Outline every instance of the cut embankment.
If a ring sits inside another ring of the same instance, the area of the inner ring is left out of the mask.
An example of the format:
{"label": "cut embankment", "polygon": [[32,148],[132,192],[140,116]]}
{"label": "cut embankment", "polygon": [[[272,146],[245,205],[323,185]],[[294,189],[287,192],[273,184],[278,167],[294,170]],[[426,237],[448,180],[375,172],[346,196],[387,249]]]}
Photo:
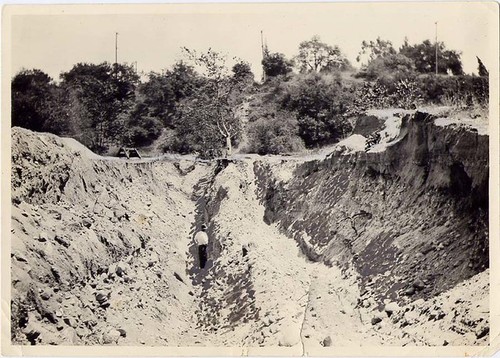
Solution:
{"label": "cut embankment", "polygon": [[107,161],[102,158],[89,158],[80,150],[76,150],[55,136],[37,134],[14,127],[12,138],[12,232],[11,238],[12,260],[12,340],[18,344],[93,344],[104,343],[164,345],[191,344],[191,317],[185,314],[195,305],[196,296],[186,274],[187,248],[191,240],[196,207],[191,197],[194,184],[210,171],[206,164],[198,164],[186,174],[185,169],[193,163]]}
{"label": "cut embankment", "polygon": [[433,117],[418,112],[413,116],[405,116],[399,139],[384,152],[343,155],[337,153],[326,160],[309,162],[297,166],[291,179],[283,180],[272,174],[271,164],[263,161],[255,164],[254,171],[259,180],[260,196],[266,208],[265,221],[278,224],[282,231],[296,240],[304,252],[311,260],[348,267],[355,267],[362,278],[362,296],[373,297],[378,305],[382,306],[385,299],[402,302],[431,297],[488,268],[488,137],[462,128],[435,127]]}
{"label": "cut embankment", "polygon": [[[92,156],[56,137],[13,128],[12,149],[12,340],[18,344],[97,344],[189,346],[294,346],[306,351],[320,346],[484,344],[488,338],[487,201],[487,138],[462,129],[436,128],[430,117],[403,118],[403,128],[395,144],[378,153],[335,154],[324,160],[304,162],[296,158],[248,158],[241,160],[219,160],[212,163],[111,160]],[[200,271],[192,236],[205,221],[210,239],[208,267]]]}

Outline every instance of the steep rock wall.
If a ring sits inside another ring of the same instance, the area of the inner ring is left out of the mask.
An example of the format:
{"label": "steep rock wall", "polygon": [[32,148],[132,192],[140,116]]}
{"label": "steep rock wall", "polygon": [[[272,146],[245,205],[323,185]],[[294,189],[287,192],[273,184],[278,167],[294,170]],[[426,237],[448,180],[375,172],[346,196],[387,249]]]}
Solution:
{"label": "steep rock wall", "polygon": [[12,339],[19,344],[85,344],[112,343],[120,338],[122,344],[143,342],[149,344],[178,344],[191,341],[184,331],[191,325],[191,316],[186,314],[194,301],[193,293],[186,274],[186,248],[192,239],[192,223],[196,207],[191,198],[194,184],[210,170],[210,165],[159,161],[149,162],[133,162],[100,158],[68,141],[51,135],[39,134],[13,127],[12,136],[12,212],[11,241],[12,275],[11,279]]}
{"label": "steep rock wall", "polygon": [[401,131],[397,142],[380,153],[334,154],[325,160],[309,162],[297,166],[290,180],[282,180],[273,176],[271,166],[266,162],[255,163],[254,170],[259,180],[260,196],[266,207],[265,220],[269,223],[277,223],[283,231],[297,240],[303,251],[311,260],[356,267],[362,278],[362,300],[372,296],[378,304],[383,305],[383,299],[412,300],[422,297],[431,297],[488,268],[488,137],[468,129],[435,126],[433,116],[418,112],[403,118]]}

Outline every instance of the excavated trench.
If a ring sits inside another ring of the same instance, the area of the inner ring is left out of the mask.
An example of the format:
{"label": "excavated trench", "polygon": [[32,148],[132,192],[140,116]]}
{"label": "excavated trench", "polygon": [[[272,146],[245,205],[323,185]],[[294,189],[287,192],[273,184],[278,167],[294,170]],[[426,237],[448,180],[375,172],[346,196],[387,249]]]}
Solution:
{"label": "excavated trench", "polygon": [[307,162],[297,167],[293,174],[293,179],[286,183],[269,176],[268,163],[256,163],[253,170],[259,179],[260,197],[266,208],[265,219],[267,223],[277,223],[283,232],[296,240],[309,259],[330,264],[334,263],[346,267],[353,266],[362,278],[362,290],[374,291],[381,306],[386,298],[401,301],[432,297],[483,271],[489,266],[488,247],[488,137],[466,129],[451,130],[434,126],[434,117],[419,112],[413,117],[404,117],[399,141],[382,153],[361,153],[349,156],[334,155],[323,161]]}
{"label": "excavated trench", "polygon": [[[488,137],[462,128],[437,127],[432,117],[419,112],[403,118],[400,136],[394,145],[379,153],[332,154],[324,160],[292,162],[254,158],[206,163],[153,161],[142,163],[95,158],[87,151],[54,136],[40,135],[14,128],[12,162],[12,341],[17,344],[71,344],[281,346],[302,345],[303,350],[314,346],[376,344],[443,344],[435,336],[456,344],[483,344],[487,337],[487,295],[481,285],[487,285],[488,246]],[[210,240],[207,267],[200,271],[193,236],[202,223],[207,223]],[[384,315],[388,305],[396,304],[404,308]],[[467,308],[473,300],[479,303],[475,311]],[[462,299],[454,300],[455,290]],[[467,294],[473,284],[476,292]]]}

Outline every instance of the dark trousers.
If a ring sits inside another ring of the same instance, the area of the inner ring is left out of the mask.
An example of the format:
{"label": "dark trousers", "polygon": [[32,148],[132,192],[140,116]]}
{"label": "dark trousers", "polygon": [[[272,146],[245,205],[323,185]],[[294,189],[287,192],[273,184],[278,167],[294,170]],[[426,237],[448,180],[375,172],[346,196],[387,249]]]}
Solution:
{"label": "dark trousers", "polygon": [[198,250],[199,258],[200,268],[204,269],[207,259],[207,245],[199,245]]}

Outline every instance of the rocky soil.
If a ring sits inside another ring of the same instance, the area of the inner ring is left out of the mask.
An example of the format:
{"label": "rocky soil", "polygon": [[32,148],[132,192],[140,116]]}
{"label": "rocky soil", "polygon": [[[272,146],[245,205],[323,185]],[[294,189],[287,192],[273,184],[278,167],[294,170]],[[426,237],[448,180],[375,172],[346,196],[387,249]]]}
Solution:
{"label": "rocky soil", "polygon": [[[386,125],[386,147],[379,151],[337,150],[325,159],[246,156],[207,163],[184,159],[172,160],[120,160],[98,157],[74,141],[16,128],[12,129],[11,313],[12,343],[19,344],[191,346],[300,346],[304,351],[320,346],[421,345],[483,345],[488,343],[489,322],[488,217],[488,136],[461,127],[435,126],[433,117],[418,113],[400,117],[401,129],[396,139]],[[209,260],[206,269],[199,270],[192,236],[202,222],[208,222]]]}

